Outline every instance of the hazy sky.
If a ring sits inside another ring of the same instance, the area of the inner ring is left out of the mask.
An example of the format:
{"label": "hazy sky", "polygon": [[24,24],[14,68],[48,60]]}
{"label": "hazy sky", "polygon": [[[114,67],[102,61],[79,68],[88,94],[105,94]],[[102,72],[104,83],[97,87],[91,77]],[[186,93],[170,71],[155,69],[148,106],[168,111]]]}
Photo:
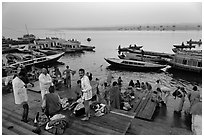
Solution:
{"label": "hazy sky", "polygon": [[126,25],[143,24],[147,24],[168,23],[172,24],[181,23],[202,23],[202,3],[184,2],[179,3],[177,2],[172,3],[150,2],[141,3],[137,2],[127,3],[120,2],[116,3],[102,3],[98,2],[94,3],[88,2],[75,2],[77,3],[69,2],[64,3],[50,2],[41,2],[35,3],[27,2],[21,3],[20,2],[14,3],[11,2],[7,3],[2,3],[2,24],[3,30],[10,28],[21,29],[25,30],[25,23],[30,28],[58,27],[80,27],[103,26]]}

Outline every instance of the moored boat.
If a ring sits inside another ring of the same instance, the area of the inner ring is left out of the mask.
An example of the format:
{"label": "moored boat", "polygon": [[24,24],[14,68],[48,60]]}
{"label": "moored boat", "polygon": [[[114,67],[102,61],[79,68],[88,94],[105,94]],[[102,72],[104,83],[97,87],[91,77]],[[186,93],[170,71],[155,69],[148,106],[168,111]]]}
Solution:
{"label": "moored boat", "polygon": [[130,45],[131,46],[122,48],[121,47],[119,44],[118,51],[120,52],[124,51],[128,51],[132,49],[133,50],[139,50],[144,46],[137,46],[135,43],[134,46]]}
{"label": "moored boat", "polygon": [[192,49],[190,48],[195,48],[195,45],[184,45],[174,44],[173,46],[176,48],[183,48],[181,49],[186,48]]}
{"label": "moored boat", "polygon": [[202,50],[201,52],[191,51],[191,53],[189,52],[183,52],[182,50],[182,52],[175,54],[171,60],[167,61],[170,66],[174,69],[182,70],[191,72],[202,73]]}
{"label": "moored boat", "polygon": [[117,56],[121,59],[132,60],[142,61],[149,62],[155,62],[161,64],[165,64],[166,62],[167,61],[163,58],[159,56],[144,55],[142,56],[141,54],[133,53],[132,53],[127,52],[123,53],[120,55]]}
{"label": "moored boat", "polygon": [[157,52],[149,51],[139,50],[129,49],[128,52],[133,53],[144,55],[158,56],[166,58],[172,58],[172,54],[166,53]]}
{"label": "moored boat", "polygon": [[198,41],[193,41],[191,40],[187,41],[187,44],[196,44],[201,45],[202,43],[201,39]]}
{"label": "moored boat", "polygon": [[112,65],[112,66],[117,68],[128,69],[136,71],[157,71],[161,69],[166,67],[166,65],[162,65],[154,63],[139,61],[127,60],[123,59],[111,58],[104,58],[108,63]]}
{"label": "moored boat", "polygon": [[38,66],[43,65],[50,64],[57,61],[59,59],[66,53],[63,52],[61,53],[60,53],[53,55],[43,57],[37,58],[32,59],[24,61],[20,61],[9,65],[7,66],[5,66],[5,68],[7,67],[16,68],[20,65],[24,65],[25,67],[29,67],[33,65],[37,65],[35,66],[40,65]]}
{"label": "moored boat", "polygon": [[95,47],[96,46],[89,46],[81,45],[82,50],[89,51],[94,51]]}

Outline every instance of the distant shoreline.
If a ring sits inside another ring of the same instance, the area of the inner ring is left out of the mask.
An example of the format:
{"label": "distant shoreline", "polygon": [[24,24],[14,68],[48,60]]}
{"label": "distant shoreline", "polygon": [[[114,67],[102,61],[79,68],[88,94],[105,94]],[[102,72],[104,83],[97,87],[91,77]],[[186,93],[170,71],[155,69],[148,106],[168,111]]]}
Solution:
{"label": "distant shoreline", "polygon": [[57,30],[55,31],[62,30],[72,30],[89,31],[191,31],[193,30],[198,31],[202,31],[202,25],[195,25],[189,24],[187,25],[145,25],[129,26],[124,26],[108,27],[71,27],[73,28],[69,27],[52,28],[48,28],[46,29],[53,30]]}

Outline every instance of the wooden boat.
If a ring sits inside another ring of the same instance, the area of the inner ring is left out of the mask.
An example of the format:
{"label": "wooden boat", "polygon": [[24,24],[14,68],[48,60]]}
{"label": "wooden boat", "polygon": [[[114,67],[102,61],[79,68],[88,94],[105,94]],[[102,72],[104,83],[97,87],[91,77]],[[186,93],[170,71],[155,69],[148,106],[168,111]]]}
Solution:
{"label": "wooden boat", "polygon": [[58,53],[58,51],[54,51],[49,49],[34,49],[34,51],[43,53],[44,54],[49,55],[53,55]]}
{"label": "wooden boat", "polygon": [[125,59],[109,58],[104,58],[106,61],[114,67],[119,68],[128,69],[138,71],[157,71],[161,69],[166,67],[166,65],[162,65],[154,63],[147,62],[141,61],[125,60]]}
{"label": "wooden boat", "polygon": [[81,45],[82,50],[89,51],[94,51],[95,47],[96,46],[89,46]]}
{"label": "wooden boat", "polygon": [[187,41],[187,44],[196,44],[201,45],[202,43],[201,39],[198,41],[193,41],[191,40]]}
{"label": "wooden boat", "polygon": [[166,58],[172,58],[172,54],[166,53],[157,52],[149,51],[139,50],[129,49],[128,52],[133,53],[144,55],[158,56]]}
{"label": "wooden boat", "polygon": [[201,55],[202,55],[202,50],[194,50],[182,49],[178,48],[174,48],[171,50],[175,53],[176,53],[180,54],[178,53],[183,54],[185,53],[186,54]]}
{"label": "wooden boat", "polygon": [[16,63],[8,65],[9,66],[4,66],[6,67],[17,68],[18,66],[22,64],[23,65],[26,67],[28,67],[34,65],[40,65],[38,66],[43,65],[50,64],[57,61],[59,59],[66,53],[63,52],[61,53],[60,53],[53,55],[43,57],[31,59],[26,61],[20,61]]}
{"label": "wooden boat", "polygon": [[120,55],[117,56],[121,59],[131,60],[142,61],[149,62],[153,62],[161,64],[166,64],[166,60],[163,58],[159,56],[144,55],[142,56],[141,54],[131,53],[126,52],[124,53],[123,53]]}
{"label": "wooden boat", "polygon": [[130,45],[131,46],[122,48],[121,47],[119,44],[118,51],[120,52],[125,51],[129,51],[131,49],[135,50],[139,50],[144,46],[137,46],[135,43],[134,46]]}
{"label": "wooden boat", "polygon": [[173,59],[172,59],[168,61],[167,61],[170,66],[174,69],[182,70],[191,72],[202,73],[202,51],[194,52],[196,51],[186,52],[183,51],[178,53],[173,56]]}
{"label": "wooden boat", "polygon": [[176,48],[181,48],[182,49],[187,48],[192,49],[190,48],[195,48],[195,46],[193,45],[182,45],[174,44],[173,46]]}

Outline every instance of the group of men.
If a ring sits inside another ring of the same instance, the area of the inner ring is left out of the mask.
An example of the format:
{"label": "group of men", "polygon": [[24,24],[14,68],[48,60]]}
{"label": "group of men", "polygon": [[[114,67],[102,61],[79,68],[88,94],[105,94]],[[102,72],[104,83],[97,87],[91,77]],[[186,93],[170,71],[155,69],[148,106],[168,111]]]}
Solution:
{"label": "group of men", "polygon": [[[43,68],[39,77],[39,81],[41,93],[42,102],[42,106],[41,106],[47,116],[52,116],[61,109],[61,101],[59,95],[54,93],[54,86],[53,81],[51,77],[48,73],[47,69]],[[23,106],[23,110],[22,121],[27,122],[28,122],[29,105],[28,104],[27,85],[23,80],[25,76],[25,74],[21,71],[19,71],[12,81],[12,84],[14,95],[15,104],[21,105]],[[86,116],[81,120],[88,120],[90,117],[90,109],[89,111],[90,101],[92,97],[92,87],[91,87],[89,79],[87,75],[85,75],[85,70],[83,69],[79,69],[79,73],[81,86],[82,98],[84,101],[85,110]],[[68,79],[65,79],[67,85],[68,84],[71,88],[71,84],[67,83],[71,83],[70,78],[70,74],[69,66],[66,66],[67,70],[65,70],[66,77],[64,77]]]}

